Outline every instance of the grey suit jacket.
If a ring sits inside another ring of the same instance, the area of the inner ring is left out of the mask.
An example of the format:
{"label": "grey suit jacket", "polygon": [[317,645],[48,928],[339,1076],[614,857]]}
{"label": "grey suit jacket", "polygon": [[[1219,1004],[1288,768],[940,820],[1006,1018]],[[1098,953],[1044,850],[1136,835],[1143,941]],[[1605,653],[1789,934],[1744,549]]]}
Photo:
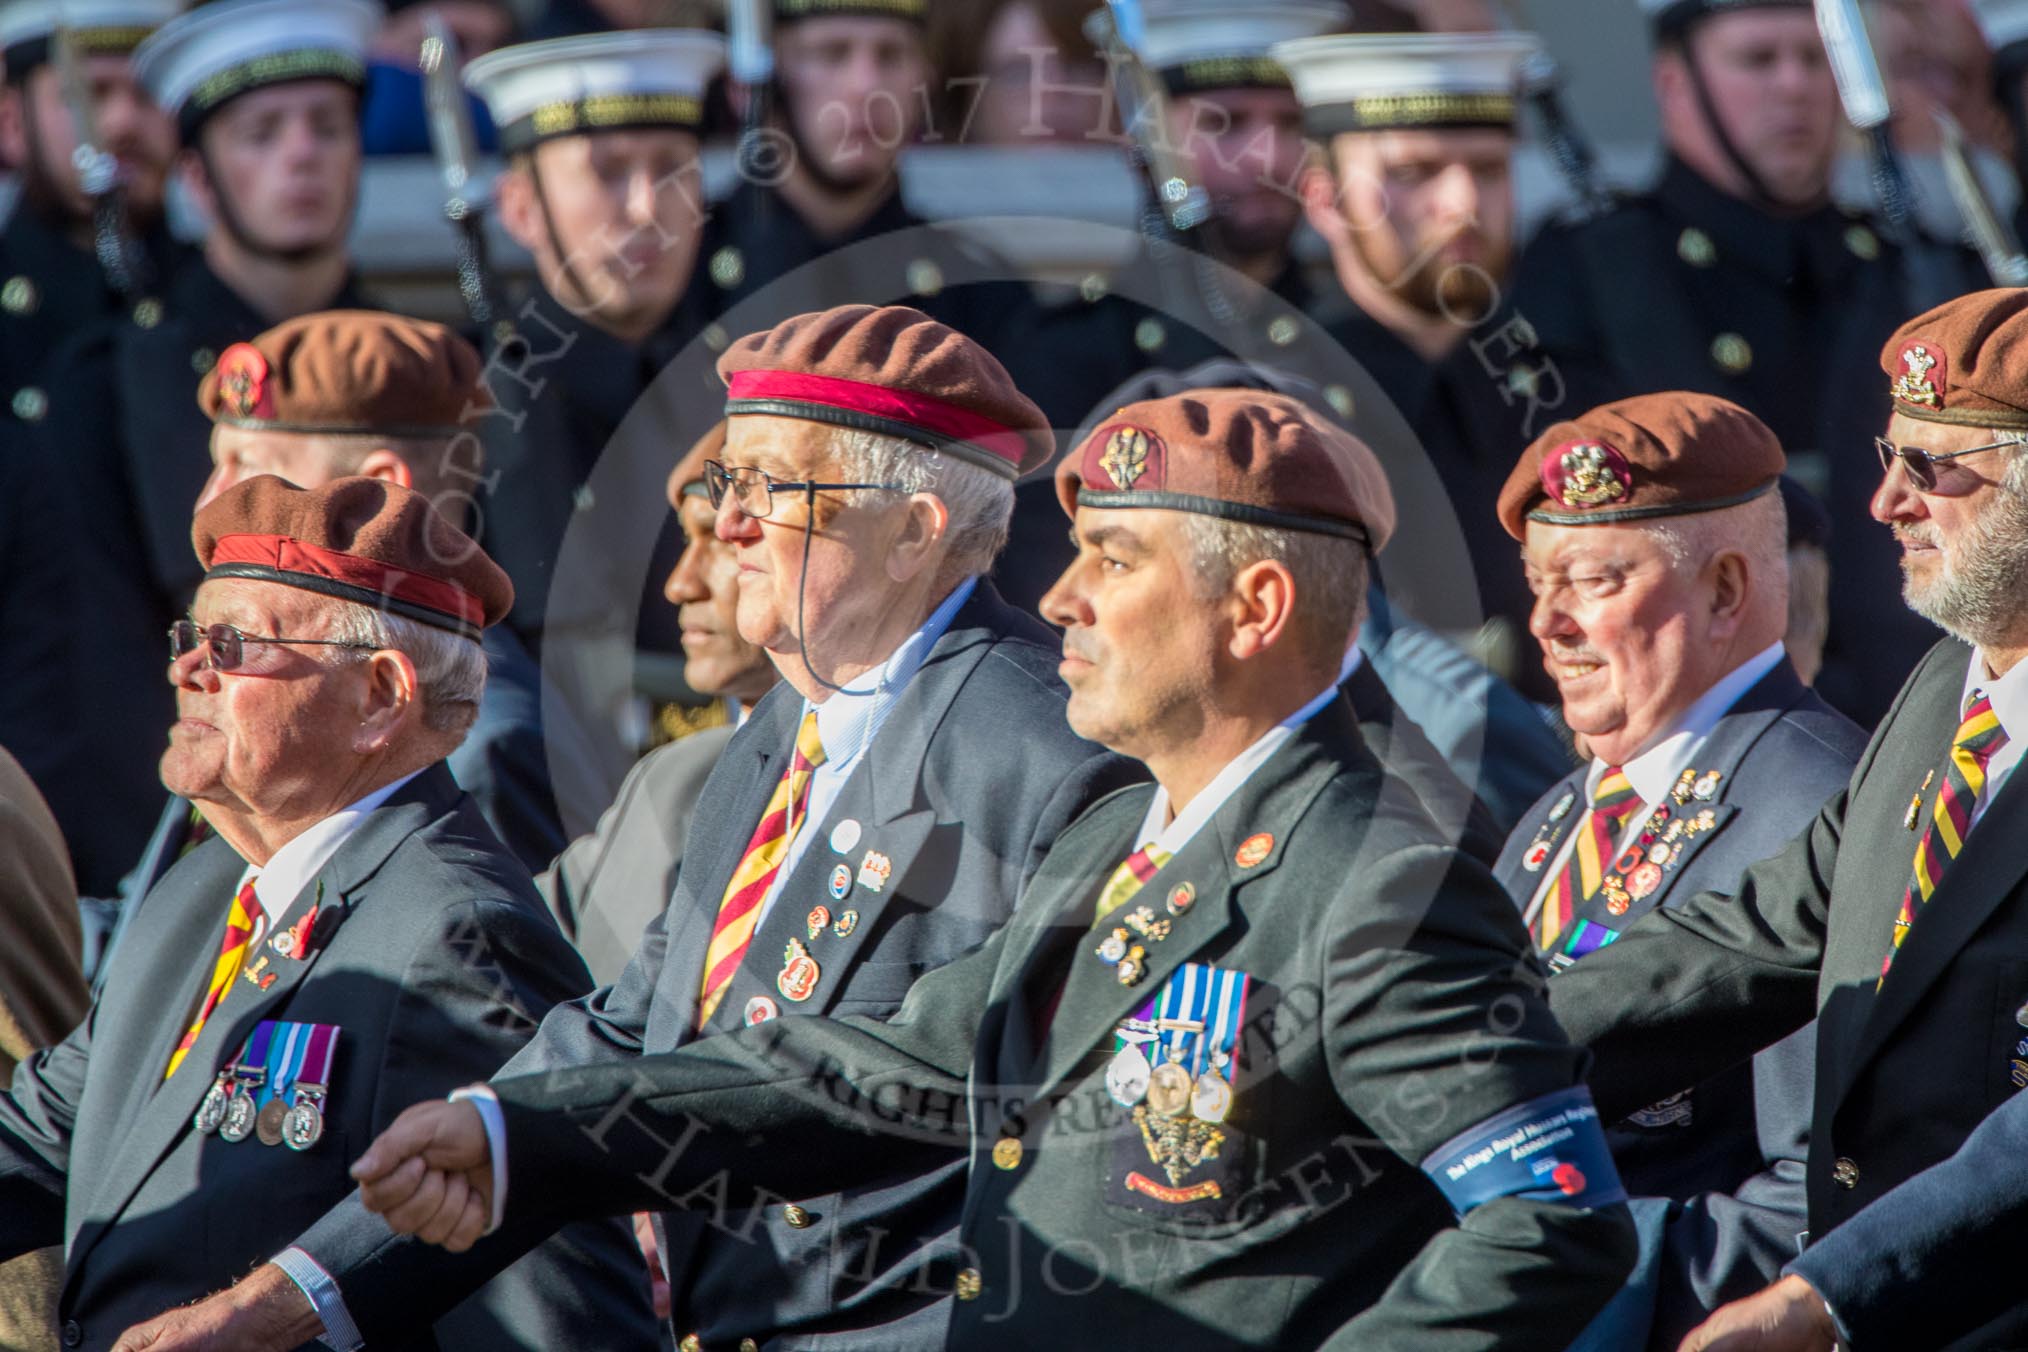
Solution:
{"label": "grey suit jacket", "polygon": [[[1145,772],[1070,732],[1055,669],[1061,650],[1050,630],[1005,604],[983,579],[898,700],[824,819],[807,824],[810,844],[760,924],[709,1031],[737,1029],[751,1001],[768,1000],[782,1014],[891,1015],[917,977],[980,945],[1008,918],[1021,888],[1063,828],[1096,798]],[[740,1342],[897,1351],[941,1346],[950,1302],[927,1274],[954,1230],[960,1160],[915,1161],[876,1176],[842,1169],[791,1195],[735,1203],[721,1187],[705,1185],[658,1216],[678,1326],[709,1348]],[[728,882],[783,769],[802,710],[799,694],[779,685],[731,739],[708,778],[667,908],[650,926],[618,984],[552,1010],[541,1031],[503,1073],[595,1064],[626,1065],[692,1041],[704,953]],[[377,1307],[425,1308],[456,1289],[439,1252],[414,1244],[404,1253],[331,1268],[349,1297]],[[805,1001],[795,1002],[779,985],[791,940],[803,946],[822,973]],[[515,1218],[478,1250],[504,1253],[548,1231],[538,1213],[532,1226]],[[884,856],[889,867],[878,887],[859,880],[868,855]]]}
{"label": "grey suit jacket", "polygon": [[[369,816],[268,931],[277,935],[318,906],[320,917],[308,955],[292,960],[264,944],[229,988],[174,1079],[162,1072],[209,975],[243,861],[221,838],[199,846],[169,871],[139,916],[84,1024],[65,1041],[23,1064],[0,1104],[0,1255],[61,1240],[68,1256],[60,1310],[67,1347],[108,1348],[125,1327],[223,1287],[292,1243],[301,1229],[353,1190],[348,1164],[405,1107],[486,1075],[532,1034],[543,1012],[587,987],[585,970],[543,913],[527,879],[440,765],[425,771]],[[611,1221],[563,1235],[438,1326],[396,1311],[373,1323],[375,1348],[652,1348],[655,1331],[632,1238]],[[335,1024],[341,1028],[322,1141],[304,1152],[197,1133],[191,1119],[214,1076],[262,1020]],[[368,1249],[392,1238],[383,1224],[360,1213],[347,1239]],[[353,1309],[364,1327],[379,1312]]]}
{"label": "grey suit jacket", "polygon": [[[957,1292],[949,1348],[1328,1348],[1418,1352],[1563,1346],[1624,1280],[1634,1249],[1624,1207],[1581,1202],[1618,1189],[1601,1141],[1594,1176],[1568,1178],[1580,1198],[1503,1195],[1458,1220],[1420,1163],[1482,1139],[1491,1118],[1576,1085],[1584,1062],[1547,1013],[1514,909],[1485,868],[1444,843],[1408,787],[1386,775],[1360,742],[1350,708],[1341,699],[1295,732],[1140,891],[1162,937],[1145,939],[1146,974],[1129,983],[1095,951],[1094,898],[1135,842],[1152,790],[1128,789],[1097,805],[1059,839],[1009,924],[982,949],[922,978],[894,1019],[787,1019],[622,1065],[574,1066],[495,1081],[507,1123],[508,1213],[594,1214],[717,1183],[738,1203],[905,1167],[945,1174],[965,1193],[959,1244],[931,1276]],[[1151,1161],[1159,1125],[1116,1105],[1105,1086],[1118,1026],[1150,1003],[1187,961],[1250,975],[1234,1043],[1231,1111],[1177,1176]]]}
{"label": "grey suit jacket", "polygon": [[[1905,823],[1913,796],[1925,821],[1938,788],[1923,781],[1943,760],[1955,732],[1969,649],[1948,639],[1934,647],[1907,682],[1848,782],[1781,853],[1748,869],[1730,894],[1707,892],[1650,915],[1609,948],[1589,957],[1551,983],[1551,1003],[1569,1030],[1597,1055],[1591,1076],[1602,1112],[1624,1112],[1720,1072],[1817,1016],[1814,1112],[1806,1179],[1810,1232],[1819,1238],[1894,1187],[1954,1154],[1995,1108],[2013,1099],[2028,982],[2028,776],[2014,774],[1994,796],[1906,938],[1883,985],[1879,978],[1919,837]],[[2017,1345],[2028,1307],[2016,1302],[2005,1324],[1968,1337],[1967,1349]]]}
{"label": "grey suit jacket", "polygon": [[600,818],[595,831],[573,841],[536,880],[537,889],[601,987],[615,984],[631,959],[647,926],[662,912],[672,894],[683,858],[685,841],[709,776],[735,733],[730,726],[704,730],[650,752],[626,775],[614,802]]}
{"label": "grey suit jacket", "polygon": [[[1806,1228],[1804,1186],[1814,1067],[1814,1030],[1805,1027],[1755,1057],[1616,1124],[1612,1136],[1615,1157],[1631,1194],[1675,1199],[1659,1282],[1654,1344],[1671,1349],[1710,1309],[1764,1286],[1796,1252],[1796,1235]],[[1684,904],[1703,890],[1733,887],[1749,865],[1777,852],[1847,780],[1866,744],[1863,732],[1803,686],[1785,660],[1749,689],[1706,737],[1692,770],[1718,776],[1709,796],[1668,803],[1671,812],[1694,823],[1708,809],[1712,825],[1683,836],[1654,890],[1614,917],[1599,897],[1579,912],[1581,919],[1621,932],[1655,909]],[[1496,867],[1500,878],[1523,908],[1548,876],[1562,842],[1583,816],[1585,771],[1577,771],[1555,786],[1524,817]],[[1523,861],[1538,844],[1548,852],[1535,870]]]}

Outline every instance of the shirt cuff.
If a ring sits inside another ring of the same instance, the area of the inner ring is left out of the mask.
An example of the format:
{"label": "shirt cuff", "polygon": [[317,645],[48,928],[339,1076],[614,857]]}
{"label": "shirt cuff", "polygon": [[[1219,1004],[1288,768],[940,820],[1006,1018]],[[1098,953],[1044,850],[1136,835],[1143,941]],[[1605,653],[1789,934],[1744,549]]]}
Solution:
{"label": "shirt cuff", "polygon": [[318,1341],[335,1352],[355,1352],[364,1346],[364,1340],[347,1310],[337,1284],[322,1267],[301,1248],[291,1247],[271,1260],[297,1287],[309,1302],[325,1328]]}
{"label": "shirt cuff", "polygon": [[506,1130],[503,1112],[496,1095],[488,1084],[476,1084],[453,1091],[449,1096],[450,1102],[470,1102],[479,1113],[488,1143],[493,1185],[489,1223],[486,1233],[490,1234],[499,1229],[503,1221],[506,1202],[507,1178]]}

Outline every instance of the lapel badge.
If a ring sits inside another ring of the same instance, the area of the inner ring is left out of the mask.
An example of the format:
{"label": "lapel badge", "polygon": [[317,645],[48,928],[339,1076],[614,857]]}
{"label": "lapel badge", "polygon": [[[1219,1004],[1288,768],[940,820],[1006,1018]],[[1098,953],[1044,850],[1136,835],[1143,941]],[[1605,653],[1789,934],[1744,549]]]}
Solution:
{"label": "lapel badge", "polygon": [[1603,894],[1606,898],[1606,908],[1611,915],[1624,915],[1631,905],[1631,898],[1621,880],[1616,876],[1610,876],[1605,881],[1602,888]]}
{"label": "lapel badge", "polygon": [[1614,871],[1622,875],[1630,874],[1642,861],[1644,853],[1639,846],[1630,846],[1614,861]]}
{"label": "lapel badge", "polygon": [[1912,831],[1916,830],[1919,822],[1923,794],[1927,792],[1934,778],[1935,772],[1933,768],[1927,772],[1919,790],[1913,795],[1903,821],[1905,829]]}
{"label": "lapel badge", "polygon": [[1688,819],[1685,825],[1686,834],[1694,836],[1713,827],[1715,820],[1715,812],[1708,807],[1701,810],[1695,818]]}
{"label": "lapel badge", "polygon": [[783,970],[777,975],[776,984],[779,992],[788,1000],[800,1003],[809,999],[821,977],[821,969],[802,941],[791,939],[785,949]]}
{"label": "lapel badge", "polygon": [[831,914],[828,908],[820,904],[811,909],[806,918],[806,927],[807,937],[814,941],[831,923]]}
{"label": "lapel badge", "polygon": [[1171,891],[1166,902],[1166,908],[1172,916],[1180,916],[1186,913],[1196,900],[1196,890],[1193,884],[1187,881],[1180,884]]}
{"label": "lapel badge", "polygon": [[856,929],[860,917],[856,909],[846,909],[839,913],[832,927],[833,934],[842,939],[850,936]]}
{"label": "lapel badge", "polygon": [[320,909],[319,905],[313,903],[312,907],[292,926],[275,935],[270,944],[273,950],[282,957],[292,959],[301,959],[309,956],[310,938],[315,931]]}
{"label": "lapel badge", "polygon": [[1635,867],[1627,877],[1626,890],[1632,899],[1642,899],[1652,894],[1660,884],[1662,877],[1662,872],[1659,866],[1652,862],[1642,862]]}
{"label": "lapel badge", "polygon": [[1551,809],[1548,818],[1551,823],[1561,821],[1570,811],[1575,801],[1575,790],[1567,790]]}
{"label": "lapel badge", "polygon": [[757,995],[750,998],[745,1004],[743,1014],[743,1024],[748,1027],[777,1018],[780,1012],[779,1007],[773,998],[763,995]]}
{"label": "lapel badge", "polygon": [[1544,865],[1550,852],[1550,847],[1547,839],[1537,838],[1529,847],[1522,861],[1524,869],[1530,872],[1538,872]]}
{"label": "lapel badge", "polygon": [[835,900],[842,900],[849,892],[853,879],[853,872],[848,864],[840,863],[834,867],[829,879],[828,890],[831,897]]}
{"label": "lapel badge", "polygon": [[882,891],[890,877],[892,866],[889,857],[882,853],[869,850],[862,859],[857,876],[858,884],[875,893]]}
{"label": "lapel badge", "polygon": [[1691,789],[1692,796],[1701,801],[1710,801],[1714,796],[1722,776],[1719,771],[1706,771],[1695,779]]}
{"label": "lapel badge", "polygon": [[1241,843],[1235,853],[1235,861],[1241,868],[1251,868],[1261,863],[1273,849],[1274,839],[1272,834],[1263,832],[1251,836]]}
{"label": "lapel badge", "polygon": [[1101,942],[1095,951],[1100,960],[1108,965],[1116,965],[1126,957],[1128,950],[1129,931],[1116,926]]}
{"label": "lapel badge", "polygon": [[1146,971],[1146,949],[1138,943],[1130,946],[1118,961],[1116,967],[1116,977],[1121,985],[1131,987],[1143,978]]}
{"label": "lapel badge", "polygon": [[1685,769],[1669,792],[1670,799],[1679,806],[1685,804],[1689,801],[1696,774],[1695,769]]}
{"label": "lapel badge", "polygon": [[834,852],[841,854],[849,854],[859,841],[861,834],[860,824],[856,819],[847,818],[837,823],[830,834],[829,843]]}
{"label": "lapel badge", "polygon": [[268,964],[267,955],[262,955],[249,967],[241,972],[242,979],[264,992],[272,985],[276,974],[265,970]]}
{"label": "lapel badge", "polygon": [[1160,942],[1168,936],[1173,922],[1165,919],[1158,920],[1152,907],[1143,905],[1135,908],[1124,917],[1124,924],[1137,934],[1151,942]]}

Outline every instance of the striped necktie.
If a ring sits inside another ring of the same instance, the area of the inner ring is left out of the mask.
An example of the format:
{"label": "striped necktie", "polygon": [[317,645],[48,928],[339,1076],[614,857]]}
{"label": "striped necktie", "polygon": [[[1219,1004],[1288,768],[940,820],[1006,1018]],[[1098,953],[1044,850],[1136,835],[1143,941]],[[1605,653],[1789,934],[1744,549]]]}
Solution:
{"label": "striped necktie", "polygon": [[1921,907],[1929,901],[1949,862],[1957,856],[1970,829],[1977,801],[1986,786],[1988,764],[2009,739],[1984,691],[1973,691],[1944,767],[1943,782],[1935,798],[1930,823],[1917,846],[1911,878],[1893,926],[1891,945],[1883,961],[1877,989],[1883,982]]}
{"label": "striped necktie", "polygon": [[1645,806],[1621,767],[1613,766],[1606,770],[1593,792],[1590,805],[1564,865],[1544,897],[1536,919],[1536,943],[1543,952],[1552,951],[1571,928],[1577,909],[1598,894],[1617,849],[1618,839],[1627,822]]}
{"label": "striped necktie", "polygon": [[1134,850],[1113,872],[1101,893],[1096,909],[1095,924],[1100,922],[1132,898],[1171,858],[1171,853],[1152,843]]}
{"label": "striped necktie", "polygon": [[204,1025],[222,999],[231,982],[239,972],[255,930],[255,918],[261,913],[253,878],[248,878],[232,901],[221,947],[214,964],[205,996],[193,1021],[172,1053],[165,1072],[165,1080],[172,1077],[198,1038]]}
{"label": "striped necktie", "polygon": [[696,1025],[701,1028],[710,1020],[734,977],[752,939],[762,903],[774,883],[798,828],[803,826],[812,776],[826,758],[818,733],[815,710],[805,713],[789,765],[774,791],[723,896],[704,963]]}

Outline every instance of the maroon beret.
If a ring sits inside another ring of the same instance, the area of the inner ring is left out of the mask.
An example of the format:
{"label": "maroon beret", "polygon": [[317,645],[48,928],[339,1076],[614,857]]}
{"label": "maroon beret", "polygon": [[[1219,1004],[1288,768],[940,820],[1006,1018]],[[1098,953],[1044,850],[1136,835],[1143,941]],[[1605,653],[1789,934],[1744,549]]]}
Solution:
{"label": "maroon beret", "polygon": [[1637,396],[1597,407],[1576,418],[1553,425],[1526,448],[1498,497],[1498,518],[1511,536],[1523,539],[1527,520],[1557,525],[1602,525],[1715,510],[1743,503],[1775,489],[1786,460],[1777,437],[1755,416],[1723,398],[1677,391]]}
{"label": "maroon beret", "polygon": [[208,579],[237,578],[276,582],[362,604],[474,638],[510,610],[514,591],[506,574],[468,537],[435,511],[424,494],[374,477],[344,477],[315,489],[301,489],[274,475],[260,475],[233,486],[198,511],[192,529],[193,546]]}
{"label": "maroon beret", "polygon": [[392,436],[448,436],[456,434],[469,411],[491,407],[480,378],[483,362],[472,345],[443,325],[378,311],[319,311],[290,319],[245,342],[228,346],[199,384],[198,403],[209,419],[239,427],[307,433],[375,433]]}
{"label": "maroon beret", "polygon": [[951,453],[1010,478],[1047,460],[1054,450],[1054,436],[1042,411],[1017,389],[1002,364],[975,341],[909,307],[849,305],[798,316],[736,341],[718,360],[717,371],[728,382],[727,416],[754,414],[800,418],[890,435]]}
{"label": "maroon beret", "polygon": [[1100,508],[1143,507],[1190,511],[1263,527],[1309,531],[1359,540],[1376,553],[1392,535],[1396,518],[1390,486],[1377,459],[1364,444],[1295,398],[1256,389],[1199,389],[1127,405],[1105,420],[1059,465],[1055,476],[1059,500],[1068,514],[1081,505]]}
{"label": "maroon beret", "polygon": [[1961,296],[1906,322],[1889,338],[1881,353],[1881,365],[1889,380],[1894,412],[1919,420],[2009,430],[2028,430],[2028,288],[1988,289]]}

